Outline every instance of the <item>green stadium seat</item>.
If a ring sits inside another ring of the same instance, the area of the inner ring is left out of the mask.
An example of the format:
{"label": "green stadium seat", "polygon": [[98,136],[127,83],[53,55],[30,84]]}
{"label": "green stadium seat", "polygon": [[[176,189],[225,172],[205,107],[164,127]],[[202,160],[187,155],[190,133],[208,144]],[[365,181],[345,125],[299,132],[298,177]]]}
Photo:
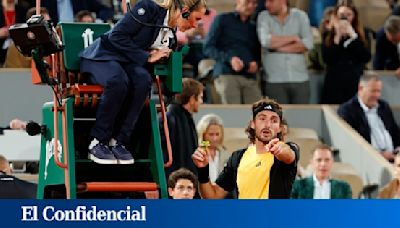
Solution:
{"label": "green stadium seat", "polygon": [[75,96],[75,106],[80,105],[82,100],[83,105],[87,107],[90,102],[93,108],[98,103],[98,99],[102,92],[101,86],[95,85],[85,85],[80,74],[80,60],[79,53],[96,39],[109,30],[112,27],[108,24],[103,23],[99,24],[95,23],[59,23],[57,29],[63,43],[65,47],[63,51],[59,56],[59,68],[61,81],[65,87],[64,96]]}

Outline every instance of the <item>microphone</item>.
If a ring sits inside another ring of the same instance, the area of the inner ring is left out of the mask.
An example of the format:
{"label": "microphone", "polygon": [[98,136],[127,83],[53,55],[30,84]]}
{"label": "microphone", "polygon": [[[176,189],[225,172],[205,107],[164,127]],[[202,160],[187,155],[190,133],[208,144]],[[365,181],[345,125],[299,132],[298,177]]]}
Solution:
{"label": "microphone", "polygon": [[37,123],[33,121],[29,121],[26,126],[26,131],[28,134],[28,135],[32,136],[42,133],[42,129],[43,127]]}

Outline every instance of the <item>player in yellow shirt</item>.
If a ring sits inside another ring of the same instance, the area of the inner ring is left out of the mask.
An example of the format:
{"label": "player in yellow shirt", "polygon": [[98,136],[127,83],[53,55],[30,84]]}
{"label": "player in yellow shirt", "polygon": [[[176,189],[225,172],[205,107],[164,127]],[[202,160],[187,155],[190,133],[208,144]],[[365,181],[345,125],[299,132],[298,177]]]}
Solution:
{"label": "player in yellow shirt", "polygon": [[234,152],[229,159],[224,169],[217,179],[214,185],[209,180],[207,151],[200,147],[193,153],[192,158],[198,169],[198,176],[200,184],[200,193],[203,198],[220,199],[226,197],[229,192],[233,192],[234,198],[245,199],[261,199],[276,198],[280,199],[289,198],[292,186],[296,173],[299,154],[299,150],[297,145],[293,143],[284,143],[281,135],[282,111],[281,106],[273,100],[267,99],[263,99],[253,104],[252,108],[253,118],[247,131],[250,140],[252,144],[247,148]]}

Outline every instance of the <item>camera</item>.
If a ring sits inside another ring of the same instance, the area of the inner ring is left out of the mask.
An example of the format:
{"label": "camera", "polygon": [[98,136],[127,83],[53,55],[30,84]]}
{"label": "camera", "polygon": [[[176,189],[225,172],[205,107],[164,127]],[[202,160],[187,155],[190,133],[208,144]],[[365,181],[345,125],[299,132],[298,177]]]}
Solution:
{"label": "camera", "polygon": [[44,20],[43,16],[39,15],[34,15],[28,19],[26,23],[12,25],[9,30],[10,36],[18,50],[25,56],[31,56],[34,49],[38,49],[41,56],[46,56],[63,50],[63,46],[60,39],[57,34],[53,26],[51,21]]}

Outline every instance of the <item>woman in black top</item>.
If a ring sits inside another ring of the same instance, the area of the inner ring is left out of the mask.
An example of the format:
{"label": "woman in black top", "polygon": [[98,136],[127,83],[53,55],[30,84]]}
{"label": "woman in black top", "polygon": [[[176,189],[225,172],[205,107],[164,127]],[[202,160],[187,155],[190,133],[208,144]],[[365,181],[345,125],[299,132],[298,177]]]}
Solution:
{"label": "woman in black top", "polygon": [[335,7],[335,12],[331,19],[332,29],[323,33],[323,38],[322,51],[323,59],[327,66],[327,70],[322,93],[321,103],[326,104],[340,104],[348,100],[357,93],[358,83],[366,64],[371,59],[371,54],[368,48],[368,43],[362,25],[361,25],[357,9],[352,5],[342,2]]}

